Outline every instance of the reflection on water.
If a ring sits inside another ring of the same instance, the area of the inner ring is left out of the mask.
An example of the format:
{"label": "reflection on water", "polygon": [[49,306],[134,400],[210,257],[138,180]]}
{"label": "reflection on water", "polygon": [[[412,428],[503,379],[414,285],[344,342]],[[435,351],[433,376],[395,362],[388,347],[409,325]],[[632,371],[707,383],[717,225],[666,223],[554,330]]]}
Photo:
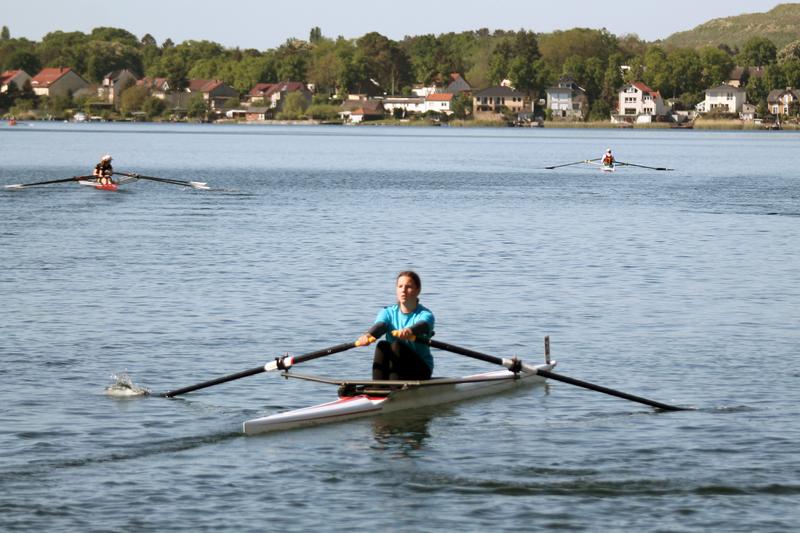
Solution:
{"label": "reflection on water", "polygon": [[425,448],[425,442],[430,436],[429,426],[434,417],[440,417],[447,414],[447,410],[440,407],[432,407],[423,409],[407,410],[376,417],[373,422],[373,429],[375,444],[372,448],[395,453],[401,456],[406,456]]}

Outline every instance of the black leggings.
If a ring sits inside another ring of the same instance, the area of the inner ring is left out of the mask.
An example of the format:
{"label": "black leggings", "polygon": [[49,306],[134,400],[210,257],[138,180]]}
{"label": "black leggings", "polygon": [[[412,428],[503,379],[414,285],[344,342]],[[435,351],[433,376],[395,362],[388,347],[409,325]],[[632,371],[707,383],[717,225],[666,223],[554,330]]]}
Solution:
{"label": "black leggings", "polygon": [[373,380],[417,380],[430,379],[432,371],[422,359],[406,343],[399,341],[390,342],[383,340],[376,344],[373,362]]}

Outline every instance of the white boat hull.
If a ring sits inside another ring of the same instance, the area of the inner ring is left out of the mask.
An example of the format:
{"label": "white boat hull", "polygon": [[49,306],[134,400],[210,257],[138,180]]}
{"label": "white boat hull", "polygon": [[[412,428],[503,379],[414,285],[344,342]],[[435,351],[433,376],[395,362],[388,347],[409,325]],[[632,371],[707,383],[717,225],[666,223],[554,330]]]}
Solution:
{"label": "white boat hull", "polygon": [[[409,409],[445,404],[482,396],[500,393],[518,388],[544,383],[545,378],[531,372],[521,372],[516,376],[507,369],[464,377],[463,380],[477,380],[466,382],[454,383],[450,382],[439,385],[412,386],[391,392],[388,396],[369,396],[365,394],[340,398],[334,401],[245,421],[243,425],[244,434],[254,434],[298,428],[337,422]],[[548,365],[539,365],[535,368],[549,370],[556,366],[554,362]]]}

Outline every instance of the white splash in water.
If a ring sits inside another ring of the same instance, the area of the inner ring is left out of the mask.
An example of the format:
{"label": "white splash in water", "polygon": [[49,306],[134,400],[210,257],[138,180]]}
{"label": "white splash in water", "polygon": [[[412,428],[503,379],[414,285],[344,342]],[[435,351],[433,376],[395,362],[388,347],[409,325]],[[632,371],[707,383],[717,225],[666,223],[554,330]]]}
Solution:
{"label": "white splash in water", "polygon": [[144,387],[140,387],[133,383],[133,382],[127,371],[120,374],[113,374],[111,378],[115,380],[115,383],[105,388],[103,392],[107,395],[115,397],[131,397],[148,395],[150,394],[150,390]]}

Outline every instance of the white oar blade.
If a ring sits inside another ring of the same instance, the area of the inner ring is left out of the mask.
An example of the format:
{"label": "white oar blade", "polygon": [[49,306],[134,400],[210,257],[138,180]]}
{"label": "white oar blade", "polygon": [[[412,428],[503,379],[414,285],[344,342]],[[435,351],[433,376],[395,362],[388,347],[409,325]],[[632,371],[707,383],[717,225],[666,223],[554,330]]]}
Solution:
{"label": "white oar blade", "polygon": [[189,184],[192,188],[200,190],[210,190],[210,188],[207,184],[206,182],[198,182],[190,181]]}
{"label": "white oar blade", "polygon": [[5,185],[4,188],[9,189],[20,189],[25,187],[25,185],[21,184],[13,184],[9,185]]}

